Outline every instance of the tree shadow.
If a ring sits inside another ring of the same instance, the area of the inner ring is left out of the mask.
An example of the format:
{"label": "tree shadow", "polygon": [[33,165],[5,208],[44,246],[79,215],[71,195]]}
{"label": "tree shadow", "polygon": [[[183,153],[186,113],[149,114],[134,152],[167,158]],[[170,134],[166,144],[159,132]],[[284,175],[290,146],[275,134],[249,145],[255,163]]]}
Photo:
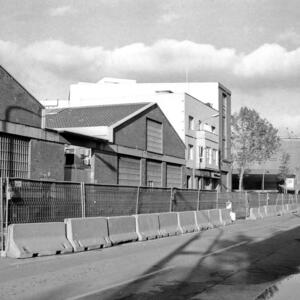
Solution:
{"label": "tree shadow", "polygon": [[[218,227],[218,233],[204,253],[196,250],[191,251],[187,248],[201,237],[201,233],[191,236],[186,243],[177,248],[169,255],[165,257],[147,270],[141,275],[142,279],[133,282],[121,287],[106,291],[83,298],[86,299],[124,300],[147,299],[169,299],[180,300],[191,299],[197,295],[197,299],[223,299],[220,295],[216,298],[210,295],[211,291],[221,285],[224,290],[235,293],[241,292],[250,286],[253,294],[258,295],[265,289],[275,282],[288,276],[299,272],[300,260],[300,254],[298,250],[297,237],[299,237],[299,227],[285,232],[280,232],[263,241],[256,241],[246,235],[242,234],[237,235],[233,240],[222,239],[223,233],[223,229]],[[163,273],[150,276],[143,276],[168,267],[166,266],[175,258],[182,255],[188,256],[199,255],[199,259],[197,259],[195,265],[191,268],[183,265],[179,266],[168,274]],[[283,247],[291,239],[296,242],[290,245],[291,249]],[[211,253],[219,249],[223,249],[228,247],[227,251]],[[185,274],[183,278],[176,278],[175,272],[179,274]],[[229,247],[240,243],[242,245],[235,247]],[[290,249],[294,250],[292,256]]]}

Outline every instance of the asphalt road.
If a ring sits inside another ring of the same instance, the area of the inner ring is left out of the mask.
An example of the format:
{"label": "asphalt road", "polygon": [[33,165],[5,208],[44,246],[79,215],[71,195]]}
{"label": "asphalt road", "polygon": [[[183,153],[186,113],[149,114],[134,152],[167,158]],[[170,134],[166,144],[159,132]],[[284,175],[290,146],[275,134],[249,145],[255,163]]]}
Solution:
{"label": "asphalt road", "polygon": [[202,232],[144,242],[126,244],[106,249],[74,254],[44,257],[20,260],[8,259],[0,259],[0,299],[85,299],[116,299],[121,300],[136,299],[256,299],[267,288],[273,284],[291,275],[299,272],[300,262],[300,215],[291,214],[280,217],[274,217],[256,221],[240,221],[233,225]]}

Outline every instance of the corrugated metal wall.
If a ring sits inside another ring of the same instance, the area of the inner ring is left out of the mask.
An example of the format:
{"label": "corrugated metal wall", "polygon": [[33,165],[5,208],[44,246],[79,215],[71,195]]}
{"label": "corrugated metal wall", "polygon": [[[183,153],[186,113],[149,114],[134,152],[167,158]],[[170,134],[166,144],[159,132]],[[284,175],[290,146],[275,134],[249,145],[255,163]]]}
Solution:
{"label": "corrugated metal wall", "polygon": [[139,186],[140,184],[140,159],[138,158],[134,158],[130,157],[120,156],[119,159],[119,170],[118,174],[119,178],[118,179],[118,183],[121,185],[135,186]]}
{"label": "corrugated metal wall", "polygon": [[167,187],[174,187],[181,188],[182,186],[182,181],[181,166],[179,166],[171,164],[167,164]]}
{"label": "corrugated metal wall", "polygon": [[162,128],[162,124],[151,120],[147,120],[147,150],[153,152],[158,153],[162,153],[163,151],[163,142],[162,144],[163,137]]}
{"label": "corrugated metal wall", "polygon": [[157,187],[162,187],[162,173],[161,162],[149,161],[147,161],[147,184],[148,186]]}

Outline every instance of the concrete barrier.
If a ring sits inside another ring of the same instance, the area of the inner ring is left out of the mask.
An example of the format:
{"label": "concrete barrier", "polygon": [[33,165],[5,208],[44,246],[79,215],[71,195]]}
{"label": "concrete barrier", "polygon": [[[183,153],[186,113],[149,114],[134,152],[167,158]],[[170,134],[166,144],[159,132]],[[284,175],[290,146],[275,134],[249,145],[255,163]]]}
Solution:
{"label": "concrete barrier", "polygon": [[266,211],[266,206],[260,206],[259,209],[259,213],[261,217],[261,218],[265,218],[267,216]]}
{"label": "concrete barrier", "polygon": [[250,208],[250,215],[248,219],[253,220],[260,219],[261,217],[259,210],[259,207],[252,207],[254,208]]}
{"label": "concrete barrier", "polygon": [[297,212],[297,206],[294,202],[292,205],[291,203],[291,208],[292,212]]}
{"label": "concrete barrier", "polygon": [[107,247],[111,246],[111,242],[108,236],[108,229],[107,218],[101,217],[92,217],[90,218],[79,218],[65,219],[67,237],[73,247],[75,252],[96,249],[103,247]]}
{"label": "concrete barrier", "polygon": [[267,205],[265,209],[266,211],[266,216],[270,217],[272,216],[276,216],[277,214],[276,210],[276,206],[274,205],[268,205],[268,207]]}
{"label": "concrete barrier", "polygon": [[54,222],[52,223],[38,223],[16,224],[8,225],[7,242],[7,247],[6,256],[14,258],[26,258],[36,256],[52,255],[57,254],[70,253],[74,251],[69,241],[67,240],[65,230],[65,224],[62,222]]}
{"label": "concrete barrier", "polygon": [[283,206],[281,205],[276,205],[276,212],[277,216],[281,216],[283,213]]}
{"label": "concrete barrier", "polygon": [[194,211],[184,211],[182,212],[178,212],[178,219],[179,227],[181,228],[181,232],[184,233],[193,232],[198,230],[195,213]]}
{"label": "concrete barrier", "polygon": [[160,230],[160,233],[163,237],[176,235],[181,233],[181,230],[179,226],[177,214],[176,212],[171,212],[167,213],[160,213],[158,214]]}
{"label": "concrete barrier", "polygon": [[138,240],[138,237],[136,231],[136,221],[135,216],[118,216],[114,217],[109,217],[107,218],[108,222],[108,226],[109,238],[111,240],[112,244],[117,244],[125,242],[134,241]]}
{"label": "concrete barrier", "polygon": [[209,209],[209,214],[210,222],[213,226],[214,227],[218,227],[223,225],[222,223],[220,209],[211,209],[210,211]]}
{"label": "concrete barrier", "polygon": [[221,218],[223,225],[228,225],[232,223],[232,220],[230,214],[230,210],[228,209],[220,209]]}
{"label": "concrete barrier", "polygon": [[138,237],[140,241],[145,240],[154,239],[160,237],[159,224],[159,219],[158,214],[142,214],[140,215],[136,215],[136,230]]}
{"label": "concrete barrier", "polygon": [[196,217],[196,219],[198,230],[205,230],[213,227],[214,226],[210,223],[209,216],[209,212],[210,211],[206,210],[195,211]]}
{"label": "concrete barrier", "polygon": [[289,213],[289,208],[288,204],[284,204],[283,207],[284,213]]}

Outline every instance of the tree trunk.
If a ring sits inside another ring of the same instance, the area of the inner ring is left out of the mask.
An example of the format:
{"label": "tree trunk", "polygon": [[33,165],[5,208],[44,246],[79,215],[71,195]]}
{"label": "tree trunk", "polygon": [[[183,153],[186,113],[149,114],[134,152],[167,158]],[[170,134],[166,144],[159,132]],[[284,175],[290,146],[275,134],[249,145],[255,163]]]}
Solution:
{"label": "tree trunk", "polygon": [[244,172],[244,168],[242,167],[240,171],[239,178],[239,191],[242,191],[243,189],[243,180]]}

